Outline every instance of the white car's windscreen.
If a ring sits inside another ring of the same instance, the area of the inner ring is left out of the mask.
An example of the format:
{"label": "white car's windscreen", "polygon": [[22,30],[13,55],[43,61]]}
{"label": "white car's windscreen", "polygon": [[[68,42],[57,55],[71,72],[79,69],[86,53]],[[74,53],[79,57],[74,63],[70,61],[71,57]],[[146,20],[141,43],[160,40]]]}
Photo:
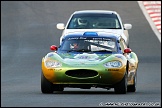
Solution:
{"label": "white car's windscreen", "polygon": [[67,29],[121,29],[121,26],[119,20],[116,15],[112,14],[105,15],[103,14],[99,15],[101,14],[98,15],[96,14],[92,14],[88,15],[74,15],[71,19],[68,25]]}

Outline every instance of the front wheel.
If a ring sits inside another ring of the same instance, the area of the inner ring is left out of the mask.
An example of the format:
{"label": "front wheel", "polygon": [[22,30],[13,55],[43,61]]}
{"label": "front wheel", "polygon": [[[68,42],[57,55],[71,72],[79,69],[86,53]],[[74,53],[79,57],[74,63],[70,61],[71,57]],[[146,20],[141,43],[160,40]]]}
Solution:
{"label": "front wheel", "polygon": [[43,74],[42,72],[41,77],[41,89],[42,93],[53,93],[53,84],[46,79]]}
{"label": "front wheel", "polygon": [[127,92],[127,73],[126,73],[121,81],[122,82],[120,82],[114,87],[115,93],[120,94],[126,94]]}
{"label": "front wheel", "polygon": [[133,80],[134,82],[134,84],[133,85],[129,85],[127,88],[127,91],[130,92],[135,92],[136,90],[137,77],[137,72],[136,72]]}

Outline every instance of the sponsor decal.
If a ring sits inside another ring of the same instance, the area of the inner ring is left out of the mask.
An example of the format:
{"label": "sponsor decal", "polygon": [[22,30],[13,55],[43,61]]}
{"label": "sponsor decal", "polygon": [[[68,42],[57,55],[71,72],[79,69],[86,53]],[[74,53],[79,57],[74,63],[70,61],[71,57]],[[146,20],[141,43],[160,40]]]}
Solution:
{"label": "sponsor decal", "polygon": [[79,54],[74,57],[75,59],[79,59],[84,60],[82,59],[92,61],[98,60],[99,56],[95,54],[91,54],[83,53],[84,54]]}
{"label": "sponsor decal", "polygon": [[119,71],[119,69],[108,69],[108,71]]}

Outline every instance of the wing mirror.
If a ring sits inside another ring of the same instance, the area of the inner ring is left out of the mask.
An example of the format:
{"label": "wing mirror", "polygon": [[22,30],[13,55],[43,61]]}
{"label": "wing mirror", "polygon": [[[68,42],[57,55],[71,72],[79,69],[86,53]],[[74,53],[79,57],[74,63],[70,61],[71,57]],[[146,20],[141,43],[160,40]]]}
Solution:
{"label": "wing mirror", "polygon": [[126,48],[124,51],[124,53],[131,53],[133,51],[129,48]]}
{"label": "wing mirror", "polygon": [[53,45],[49,48],[53,51],[57,51],[58,47],[55,45]]}
{"label": "wing mirror", "polygon": [[127,30],[132,28],[132,25],[130,24],[124,24],[124,29]]}
{"label": "wing mirror", "polygon": [[56,25],[57,29],[63,30],[65,27],[64,23],[59,23]]}

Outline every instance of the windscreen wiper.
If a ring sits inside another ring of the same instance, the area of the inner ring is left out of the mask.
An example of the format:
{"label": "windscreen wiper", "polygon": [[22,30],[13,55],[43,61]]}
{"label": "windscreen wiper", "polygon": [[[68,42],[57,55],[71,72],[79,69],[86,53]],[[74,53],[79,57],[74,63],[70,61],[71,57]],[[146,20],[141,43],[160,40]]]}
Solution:
{"label": "windscreen wiper", "polygon": [[70,52],[75,52],[75,50],[68,50],[67,53]]}
{"label": "windscreen wiper", "polygon": [[66,52],[92,52],[89,50],[84,49],[81,49],[77,50],[69,50]]}
{"label": "windscreen wiper", "polygon": [[99,50],[94,52],[108,52],[112,53],[112,51],[106,50]]}
{"label": "windscreen wiper", "polygon": [[83,49],[78,49],[80,50],[76,50],[76,52],[91,52],[91,50]]}

